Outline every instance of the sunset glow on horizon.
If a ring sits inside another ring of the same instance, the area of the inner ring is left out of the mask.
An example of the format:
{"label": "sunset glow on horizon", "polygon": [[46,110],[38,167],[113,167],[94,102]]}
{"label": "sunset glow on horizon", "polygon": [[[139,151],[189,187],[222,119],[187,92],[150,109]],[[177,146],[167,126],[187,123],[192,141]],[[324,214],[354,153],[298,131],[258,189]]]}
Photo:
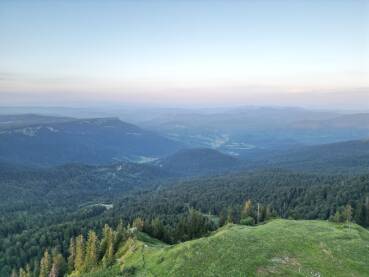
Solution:
{"label": "sunset glow on horizon", "polygon": [[7,1],[0,3],[0,105],[67,105],[78,103],[113,103],[194,104],[264,104],[314,106],[314,98],[320,98],[320,107],[369,108],[369,77],[369,3],[364,1],[169,1],[112,2],[84,1],[79,2]]}

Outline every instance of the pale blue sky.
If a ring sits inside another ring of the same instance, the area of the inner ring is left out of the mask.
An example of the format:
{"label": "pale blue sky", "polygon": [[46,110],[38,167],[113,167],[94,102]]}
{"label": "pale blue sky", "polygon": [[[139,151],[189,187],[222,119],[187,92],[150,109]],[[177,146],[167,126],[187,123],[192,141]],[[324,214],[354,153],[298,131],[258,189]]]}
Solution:
{"label": "pale blue sky", "polygon": [[[310,93],[324,93],[334,95],[358,92],[369,100],[368,49],[369,25],[369,1],[277,1],[254,1],[44,1],[0,1],[0,102],[7,103],[63,103],[94,101],[193,103],[201,102],[254,104],[275,98],[282,104],[289,94],[306,96]],[[302,98],[296,105],[304,105]]]}

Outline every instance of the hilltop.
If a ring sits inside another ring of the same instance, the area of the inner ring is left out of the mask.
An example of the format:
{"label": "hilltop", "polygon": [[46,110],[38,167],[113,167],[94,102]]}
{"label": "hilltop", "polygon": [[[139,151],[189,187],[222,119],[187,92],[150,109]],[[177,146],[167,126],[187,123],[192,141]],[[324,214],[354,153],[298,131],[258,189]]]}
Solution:
{"label": "hilltop", "polygon": [[111,269],[84,275],[85,277],[104,276],[117,276],[120,271],[119,267],[123,268],[123,276],[369,276],[369,231],[353,223],[350,227],[323,221],[298,221],[278,219],[256,227],[251,227],[231,224],[223,227],[209,236],[171,246],[150,238],[145,235],[139,234],[137,240],[129,240],[120,253],[119,263]]}
{"label": "hilltop", "polygon": [[182,175],[195,175],[218,174],[230,170],[234,170],[240,167],[241,162],[234,157],[220,152],[213,149],[205,148],[197,148],[193,149],[184,149],[177,152],[165,158],[155,161],[154,164],[165,170]]}
{"label": "hilltop", "polygon": [[121,121],[117,118],[92,118],[86,119],[60,118],[41,116],[20,116],[0,116],[0,161],[11,163],[17,163],[26,165],[47,166],[62,165],[68,163],[105,164],[120,161],[144,161],[162,157],[173,153],[181,149],[181,145],[175,142],[150,131],[145,130],[135,125]]}
{"label": "hilltop", "polygon": [[244,159],[255,168],[259,167],[280,168],[284,168],[292,170],[296,170],[305,172],[338,174],[346,173],[351,174],[355,173],[360,174],[368,172],[369,164],[369,137],[358,140],[346,141],[326,144],[312,145],[297,148],[284,151],[267,152],[261,153],[256,157]]}

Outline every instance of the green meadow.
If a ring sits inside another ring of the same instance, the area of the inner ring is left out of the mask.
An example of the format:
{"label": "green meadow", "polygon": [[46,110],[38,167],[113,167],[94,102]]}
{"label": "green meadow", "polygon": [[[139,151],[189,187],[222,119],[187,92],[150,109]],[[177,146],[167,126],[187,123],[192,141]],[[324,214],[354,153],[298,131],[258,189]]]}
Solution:
{"label": "green meadow", "polygon": [[265,224],[254,227],[230,224],[206,237],[170,246],[140,233],[136,239],[129,240],[118,254],[116,265],[107,271],[92,273],[86,276],[92,277],[117,276],[234,276],[360,276],[369,276],[369,232],[358,225],[337,224],[324,221],[298,221],[277,219]]}

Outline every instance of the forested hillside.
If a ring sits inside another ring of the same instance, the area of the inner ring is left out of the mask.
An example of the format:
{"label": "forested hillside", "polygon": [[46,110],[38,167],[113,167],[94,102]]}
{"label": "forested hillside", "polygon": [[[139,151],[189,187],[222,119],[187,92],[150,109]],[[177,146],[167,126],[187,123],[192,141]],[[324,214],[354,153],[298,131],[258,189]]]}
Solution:
{"label": "forested hillside", "polygon": [[76,119],[37,117],[19,122],[15,119],[7,123],[4,121],[0,127],[0,161],[29,165],[44,166],[61,165],[67,163],[103,164],[129,160],[140,161],[149,161],[175,152],[182,148],[180,144],[152,132],[140,128],[131,124],[123,122],[116,118]]}
{"label": "forested hillside", "polygon": [[[364,175],[355,177],[345,176],[333,176],[295,173],[281,170],[272,170],[202,178],[185,181],[167,180],[145,186],[138,190],[126,189],[121,191],[115,190],[110,194],[105,185],[107,181],[103,176],[110,176],[111,172],[107,171],[106,175],[97,174],[100,170],[94,169],[95,175],[71,178],[70,185],[77,190],[71,194],[64,194],[63,199],[57,200],[59,194],[41,194],[46,200],[40,204],[32,203],[33,199],[24,197],[22,204],[14,205],[4,197],[1,212],[1,239],[0,243],[1,257],[0,261],[3,274],[7,274],[14,268],[24,267],[28,264],[33,265],[36,260],[40,260],[46,248],[51,249],[57,248],[66,259],[70,239],[81,233],[86,236],[91,228],[98,233],[106,223],[115,228],[122,219],[125,226],[139,217],[142,222],[143,231],[167,243],[174,243],[198,237],[228,222],[253,224],[275,216],[286,218],[305,219],[328,219],[338,222],[346,221],[350,212],[349,219],[363,226],[369,226],[369,175]],[[243,207],[250,198],[247,218],[242,215]],[[99,194],[99,189],[90,186],[98,183],[103,184],[103,195]],[[117,184],[125,184],[124,179],[120,179],[118,174]],[[78,190],[78,186],[90,188]],[[194,214],[192,208],[200,212]],[[51,175],[51,179],[55,179],[55,175]],[[198,226],[193,229],[189,226]],[[257,214],[258,205],[260,209]]]}
{"label": "forested hillside", "polygon": [[361,140],[349,141],[327,144],[313,146],[303,147],[284,152],[271,154],[267,159],[258,162],[259,165],[267,166],[271,167],[276,166],[288,168],[296,170],[305,171],[324,173],[343,173],[348,174],[369,173],[369,137]]}
{"label": "forested hillside", "polygon": [[188,149],[182,150],[159,160],[155,161],[153,164],[169,172],[185,176],[205,175],[218,174],[223,173],[227,171],[238,170],[243,166],[241,161],[234,157],[209,148],[196,148],[194,149]]}
{"label": "forested hillside", "polygon": [[369,277],[369,39],[369,1],[254,0],[178,1],[147,0],[139,1],[94,0],[80,1],[0,0],[0,277],[337,277]]}

